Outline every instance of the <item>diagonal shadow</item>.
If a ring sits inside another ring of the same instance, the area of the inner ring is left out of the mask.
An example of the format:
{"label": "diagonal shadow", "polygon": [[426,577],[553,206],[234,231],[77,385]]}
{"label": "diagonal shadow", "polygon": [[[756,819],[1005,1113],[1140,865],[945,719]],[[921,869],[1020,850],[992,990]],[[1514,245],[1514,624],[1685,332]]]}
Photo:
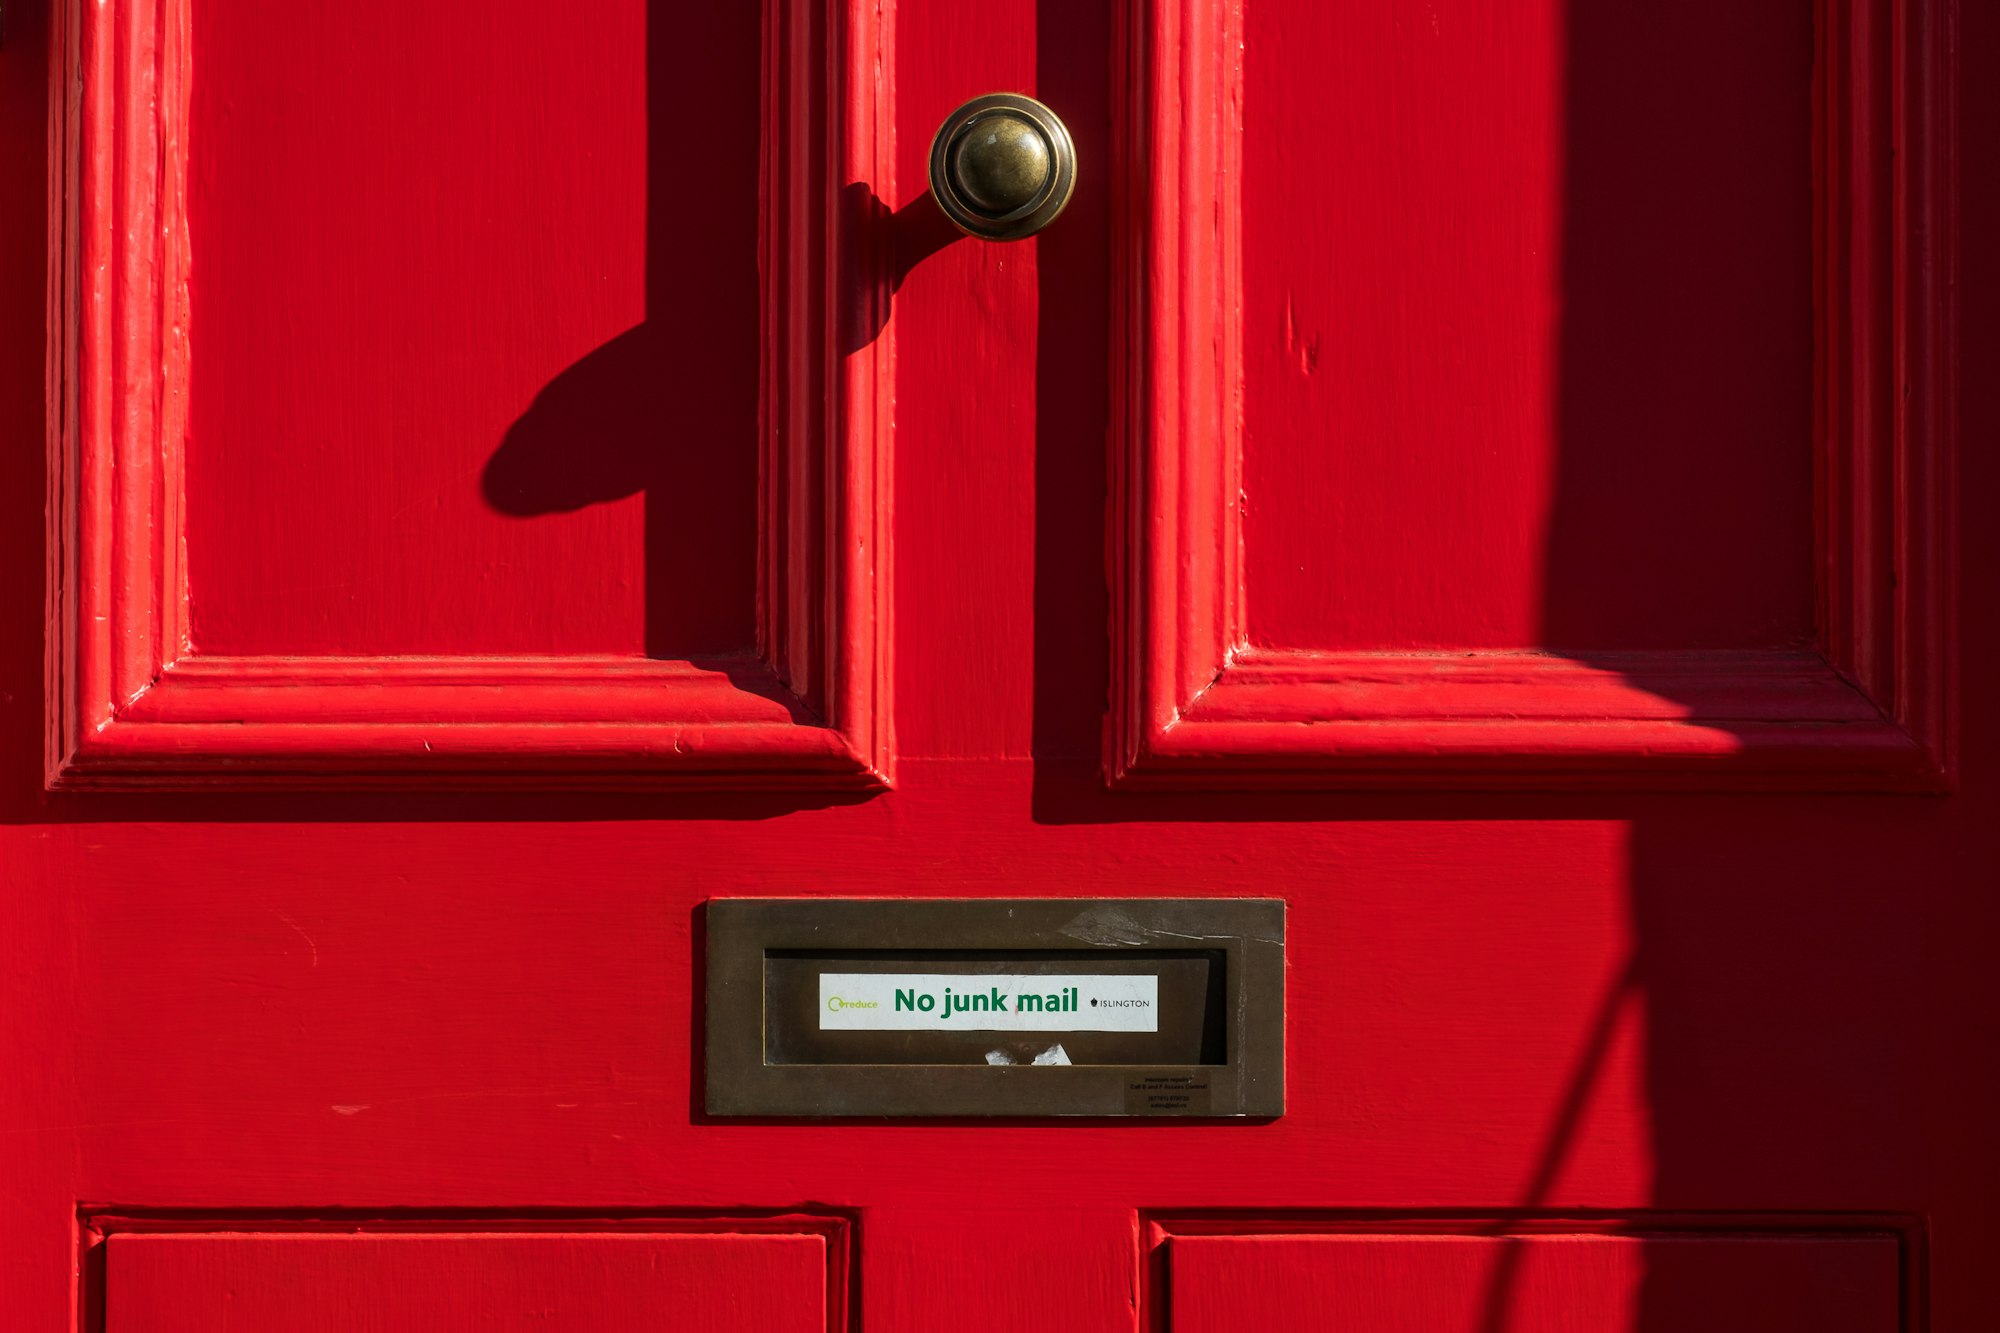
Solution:
{"label": "diagonal shadow", "polygon": [[[1584,1123],[1584,1116],[1612,1052],[1621,1021],[1642,996],[1634,957],[1626,958],[1602,993],[1533,1164],[1527,1185],[1511,1206],[1518,1211],[1531,1213],[1549,1206],[1556,1185]],[[1496,1231],[1503,1243],[1483,1292],[1477,1333],[1510,1333],[1514,1298],[1519,1286],[1526,1252],[1519,1243],[1506,1237],[1504,1225]]]}
{"label": "diagonal shadow", "polygon": [[[1813,639],[1811,27],[1807,5],[1755,12],[1718,0],[1655,10],[1575,1],[1565,7],[1561,134],[1561,325],[1555,350],[1556,434],[1540,593],[1540,645],[1612,671],[1627,663],[1601,644],[1630,648],[1799,648]],[[1650,1200],[1654,1207],[1700,1194],[1688,1153],[1727,1096],[1713,1086],[1708,1052],[1773,1037],[1763,976],[1722,967],[1686,872],[1740,838],[1741,798],[1637,799],[1625,817],[1631,953],[1605,990],[1542,1136],[1519,1209],[1561,1206],[1553,1191],[1582,1134],[1590,1093],[1606,1070],[1621,1019],[1642,1006]],[[1633,1333],[1686,1329],[1703,1289],[1651,1251],[1643,1261],[1629,1325]],[[1489,1277],[1481,1333],[1509,1333],[1524,1254],[1510,1245]],[[1733,996],[1732,1021],[1721,1031],[1687,1003],[1693,967],[1699,988]],[[1625,670],[1633,685],[1698,712],[1700,700],[1676,696],[1679,682]],[[1756,930],[1759,912],[1732,912],[1732,929]],[[1711,91],[1695,102],[1682,95],[1690,81]],[[1707,874],[1726,884],[1731,873],[1715,862]]]}

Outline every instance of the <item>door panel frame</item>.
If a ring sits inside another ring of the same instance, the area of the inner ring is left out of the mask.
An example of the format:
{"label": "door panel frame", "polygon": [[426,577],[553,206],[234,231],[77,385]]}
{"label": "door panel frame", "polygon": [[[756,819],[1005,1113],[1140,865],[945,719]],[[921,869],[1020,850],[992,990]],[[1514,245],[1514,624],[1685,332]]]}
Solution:
{"label": "door panel frame", "polygon": [[[892,781],[888,568],[891,372],[885,231],[851,206],[854,181],[889,193],[893,135],[888,12],[865,0],[764,0],[757,653],[680,662],[596,657],[204,657],[190,641],[182,476],[190,369],[189,237],[186,222],[190,45],[189,0],[59,5],[54,69],[67,96],[52,125],[50,526],[47,781],[51,788],[483,787],[608,788],[884,788]],[[854,317],[873,337],[839,337]]]}
{"label": "door panel frame", "polygon": [[1123,46],[1142,54],[1119,68],[1124,134],[1114,230],[1115,437],[1112,486],[1113,691],[1105,747],[1105,775],[1114,788],[1215,790],[1273,788],[1946,790],[1950,784],[1951,515],[1954,10],[1950,0],[1817,0],[1814,94],[1816,643],[1812,651],[1593,654],[1588,662],[1537,652],[1320,653],[1251,647],[1246,634],[1241,488],[1243,433],[1241,215],[1242,0],[1126,0]]}

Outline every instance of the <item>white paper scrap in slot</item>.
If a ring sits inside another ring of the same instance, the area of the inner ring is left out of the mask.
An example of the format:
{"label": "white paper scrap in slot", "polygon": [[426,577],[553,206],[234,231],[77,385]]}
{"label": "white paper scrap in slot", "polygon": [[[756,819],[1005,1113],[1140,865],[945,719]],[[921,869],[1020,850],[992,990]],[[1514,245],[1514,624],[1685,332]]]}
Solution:
{"label": "white paper scrap in slot", "polygon": [[819,979],[819,1025],[821,1030],[930,1030],[1068,1032],[1158,1032],[1158,975],[880,974],[822,973]]}

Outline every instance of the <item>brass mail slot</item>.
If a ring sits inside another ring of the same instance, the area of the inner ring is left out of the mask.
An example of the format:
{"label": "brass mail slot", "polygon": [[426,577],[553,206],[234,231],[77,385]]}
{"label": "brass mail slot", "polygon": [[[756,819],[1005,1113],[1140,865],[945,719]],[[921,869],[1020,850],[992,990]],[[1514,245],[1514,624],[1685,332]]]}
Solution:
{"label": "brass mail slot", "polygon": [[1054,899],[1006,900],[723,899],[706,904],[706,1107],[709,1114],[787,1116],[1140,1116],[1273,1117],[1283,1114],[1284,903],[1265,899]]}

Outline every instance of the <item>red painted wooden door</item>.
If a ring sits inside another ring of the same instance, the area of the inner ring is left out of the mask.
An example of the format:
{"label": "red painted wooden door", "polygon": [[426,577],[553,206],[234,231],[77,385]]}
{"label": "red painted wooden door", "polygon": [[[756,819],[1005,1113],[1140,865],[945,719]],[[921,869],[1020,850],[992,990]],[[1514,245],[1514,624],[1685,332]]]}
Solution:
{"label": "red painted wooden door", "polygon": [[[1992,661],[2000,297],[2000,11],[1954,0],[989,0],[603,0],[564,7],[510,0],[11,0],[0,75],[0,1330],[597,1328],[1152,1331],[1970,1333],[1999,1326],[1994,985],[2000,810]],[[1281,896],[1288,906],[1286,1113],[1257,1121],[730,1121],[702,1111],[702,904],[721,896]],[[1032,92],[1067,119],[1082,168],[1069,212],[1021,245],[957,238],[924,195],[929,134],[955,104],[995,89]]]}

